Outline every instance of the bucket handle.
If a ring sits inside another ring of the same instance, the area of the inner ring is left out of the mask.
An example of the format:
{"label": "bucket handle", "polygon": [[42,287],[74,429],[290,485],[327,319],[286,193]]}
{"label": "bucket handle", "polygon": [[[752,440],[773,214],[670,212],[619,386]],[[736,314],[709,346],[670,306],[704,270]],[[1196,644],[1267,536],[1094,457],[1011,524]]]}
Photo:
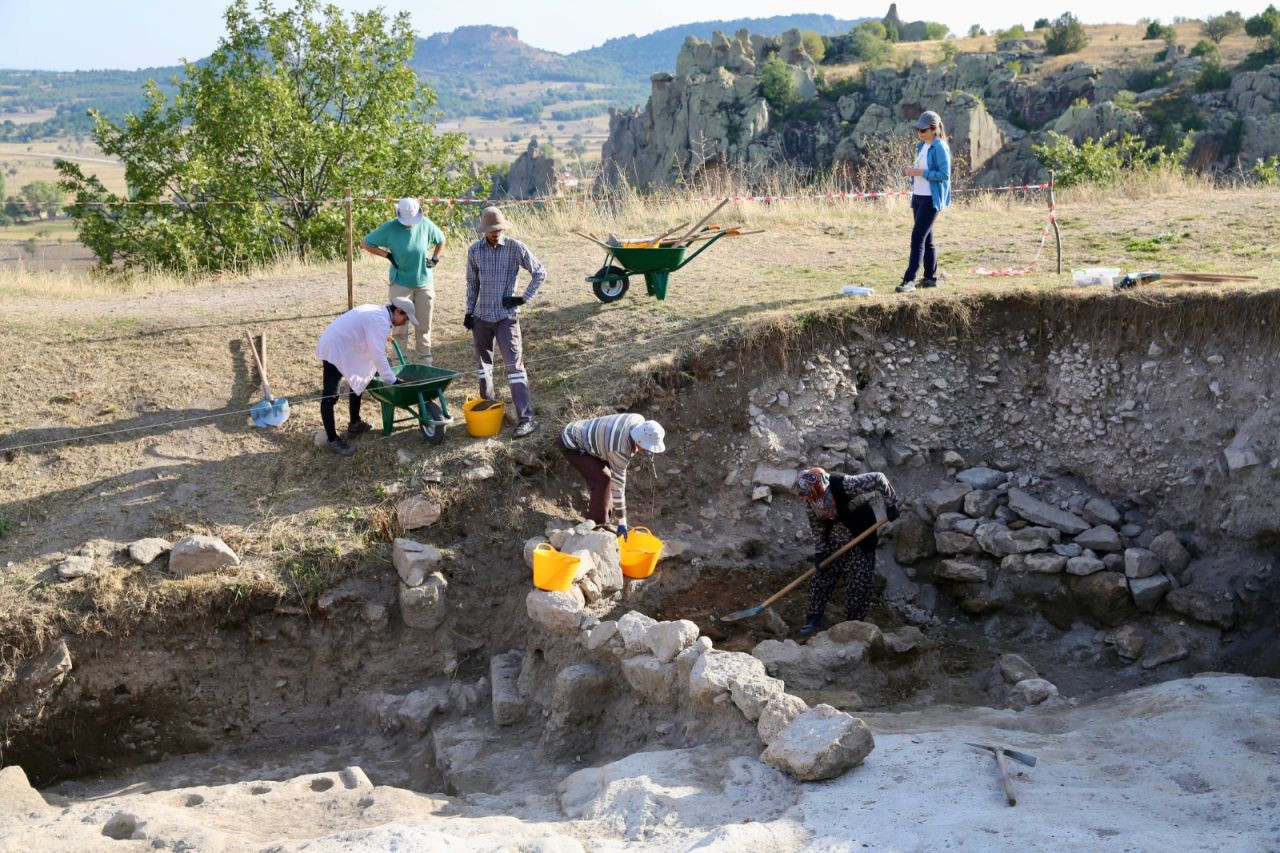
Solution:
{"label": "bucket handle", "polygon": [[542,542],[535,546],[534,552],[546,550],[553,551],[554,553],[555,549],[549,542]]}
{"label": "bucket handle", "polygon": [[649,535],[653,535],[650,529],[646,527],[640,526],[635,526],[637,527],[630,528],[630,532],[635,533],[642,532]]}

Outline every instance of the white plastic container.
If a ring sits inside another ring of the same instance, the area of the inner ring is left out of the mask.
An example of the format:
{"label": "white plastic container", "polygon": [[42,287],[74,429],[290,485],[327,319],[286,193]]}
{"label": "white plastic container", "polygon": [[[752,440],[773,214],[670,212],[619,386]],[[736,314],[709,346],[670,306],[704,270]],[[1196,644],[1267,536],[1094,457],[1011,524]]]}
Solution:
{"label": "white plastic container", "polygon": [[841,294],[848,296],[869,296],[874,295],[874,290],[868,287],[851,285],[847,285],[841,288]]}
{"label": "white plastic container", "polygon": [[1072,269],[1073,284],[1080,286],[1113,286],[1121,277],[1121,268],[1098,267],[1100,268],[1088,268]]}

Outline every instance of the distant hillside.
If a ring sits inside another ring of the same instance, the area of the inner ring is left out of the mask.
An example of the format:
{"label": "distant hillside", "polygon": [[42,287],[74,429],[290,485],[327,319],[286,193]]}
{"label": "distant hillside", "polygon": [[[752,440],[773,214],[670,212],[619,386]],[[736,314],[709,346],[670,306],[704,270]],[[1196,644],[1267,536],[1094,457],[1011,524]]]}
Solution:
{"label": "distant hillside", "polygon": [[597,59],[615,65],[629,78],[646,80],[655,71],[674,71],[676,57],[686,37],[693,36],[708,40],[716,30],[730,35],[743,27],[755,35],[776,35],[793,28],[829,35],[846,33],[858,23],[872,18],[845,20],[822,14],[796,14],[762,18],[746,18],[706,21],[674,26],[642,36],[627,36],[608,40],[597,47],[569,54],[570,58]]}
{"label": "distant hillside", "polygon": [[[539,49],[521,41],[517,30],[509,27],[469,26],[419,39],[411,66],[436,90],[440,107],[448,116],[513,117],[535,119],[545,111],[554,114],[599,115],[611,107],[641,104],[649,94],[649,76],[656,71],[674,69],[676,57],[687,36],[709,39],[716,30],[731,33],[746,27],[752,34],[776,35],[794,27],[827,35],[844,33],[861,20],[841,20],[829,15],[798,14],[772,17],[704,21],[666,28],[646,35],[614,38],[596,47],[566,55]],[[117,120],[146,106],[141,90],[147,79],[155,79],[164,91],[171,91],[170,79],[182,73],[180,65],[131,71],[103,70],[68,72],[0,70],[0,138],[18,141],[89,132],[93,126],[85,111],[90,106]],[[55,110],[53,118],[23,124],[22,113]],[[495,88],[508,87],[501,97],[495,97]]]}

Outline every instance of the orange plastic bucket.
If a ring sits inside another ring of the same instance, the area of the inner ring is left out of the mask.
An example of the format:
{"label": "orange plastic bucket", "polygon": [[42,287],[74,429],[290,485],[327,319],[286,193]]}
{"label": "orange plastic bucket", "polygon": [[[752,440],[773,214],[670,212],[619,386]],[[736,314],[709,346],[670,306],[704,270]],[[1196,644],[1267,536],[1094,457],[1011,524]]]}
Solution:
{"label": "orange plastic bucket", "polygon": [[566,592],[572,587],[582,558],[561,553],[549,544],[544,542],[536,546],[533,553],[533,582],[535,587],[544,591]]}
{"label": "orange plastic bucket", "polygon": [[653,573],[660,558],[663,542],[646,527],[631,528],[626,539],[620,536],[618,538],[622,571],[625,577],[640,579],[649,577]]}
{"label": "orange plastic bucket", "polygon": [[474,437],[488,437],[499,434],[505,412],[505,404],[495,400],[496,405],[482,411],[474,411],[475,407],[485,400],[484,398],[472,394],[467,396],[463,406],[463,412],[468,433]]}

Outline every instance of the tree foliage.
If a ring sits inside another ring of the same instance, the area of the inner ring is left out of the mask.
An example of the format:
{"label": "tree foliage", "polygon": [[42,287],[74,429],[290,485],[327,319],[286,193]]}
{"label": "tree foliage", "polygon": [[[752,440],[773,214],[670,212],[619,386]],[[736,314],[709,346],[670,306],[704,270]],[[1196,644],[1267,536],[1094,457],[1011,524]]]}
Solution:
{"label": "tree foliage", "polygon": [[1162,24],[1158,18],[1149,22],[1143,36],[1143,40],[1162,40],[1170,43],[1176,40],[1177,36],[1176,31],[1173,26]]}
{"label": "tree foliage", "polygon": [[763,66],[760,76],[760,87],[761,95],[773,110],[780,114],[790,109],[797,101],[795,80],[791,68],[775,53]]}
{"label": "tree foliage", "polygon": [[1215,44],[1219,44],[1225,38],[1243,29],[1245,24],[1244,17],[1238,12],[1232,10],[1220,15],[1211,16],[1204,21],[1201,27],[1202,34]]}
{"label": "tree foliage", "polygon": [[826,54],[826,41],[822,35],[812,31],[804,31],[802,34],[802,39],[805,50],[814,63],[821,63]]}
{"label": "tree foliage", "polygon": [[1046,51],[1053,55],[1062,55],[1080,51],[1090,42],[1083,26],[1077,18],[1070,12],[1065,12],[1051,23],[1049,34],[1045,38]]}
{"label": "tree foliage", "polygon": [[1183,173],[1194,143],[1193,134],[1187,133],[1174,151],[1167,151],[1159,146],[1149,146],[1141,137],[1127,132],[1117,136],[1115,130],[1097,139],[1086,139],[1078,145],[1070,138],[1055,131],[1048,132],[1050,142],[1032,145],[1032,153],[1043,166],[1055,172],[1055,183],[1062,188],[1087,184],[1102,186],[1113,186],[1125,173],[1151,173],[1162,172]]}
{"label": "tree foliage", "polygon": [[[146,109],[118,124],[98,116],[93,136],[103,152],[124,162],[131,201],[175,203],[171,205],[89,205],[124,201],[73,163],[59,164],[63,186],[75,194],[74,215],[83,241],[104,264],[162,267],[186,271],[241,268],[265,263],[281,255],[333,257],[345,251],[343,208],[323,200],[343,198],[346,189],[379,196],[454,195],[470,187],[465,136],[435,133],[434,92],[419,82],[408,64],[415,38],[407,14],[389,18],[379,9],[345,18],[337,7],[304,0],[279,13],[265,0],[253,15],[246,0],[236,0],[225,11],[226,34],[207,61],[187,64],[171,99],[149,83]],[[387,219],[387,207],[356,205],[359,230]],[[446,225],[459,214],[440,217]]]}

